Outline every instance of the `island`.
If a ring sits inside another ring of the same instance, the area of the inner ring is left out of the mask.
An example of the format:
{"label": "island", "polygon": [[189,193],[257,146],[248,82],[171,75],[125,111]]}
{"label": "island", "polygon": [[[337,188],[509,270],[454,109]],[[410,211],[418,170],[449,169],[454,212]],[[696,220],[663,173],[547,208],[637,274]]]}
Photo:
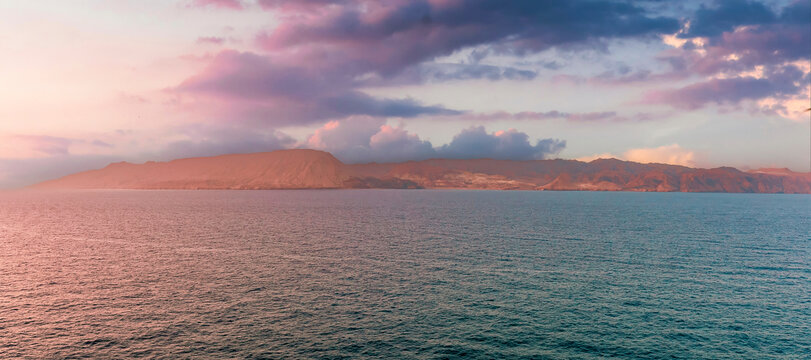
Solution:
{"label": "island", "polygon": [[744,171],[729,167],[706,169],[664,164],[645,164],[613,159],[599,159],[588,162],[558,159],[552,160],[434,159],[396,163],[345,164],[328,152],[303,149],[293,149],[249,154],[234,154],[138,164],[123,162],[113,163],[101,169],[78,173],[30,186],[35,189],[316,189],[487,189],[512,190],[604,191],[677,192],[780,193],[811,193],[811,173],[794,172],[787,169],[764,169]]}

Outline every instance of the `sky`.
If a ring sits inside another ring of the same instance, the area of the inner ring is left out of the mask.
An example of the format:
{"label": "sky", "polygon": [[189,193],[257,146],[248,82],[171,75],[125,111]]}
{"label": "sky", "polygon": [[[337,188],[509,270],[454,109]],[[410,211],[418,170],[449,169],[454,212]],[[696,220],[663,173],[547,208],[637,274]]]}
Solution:
{"label": "sky", "polygon": [[811,98],[811,0],[656,1],[594,0],[538,1],[466,0],[62,0],[0,1],[0,155],[0,188],[18,187],[120,161],[136,162],[295,148],[325,149],[346,163],[405,161],[432,158],[488,158],[522,160],[559,158],[589,161],[600,157],[701,167],[733,166],[743,170],[765,167],[782,167],[811,172]]}

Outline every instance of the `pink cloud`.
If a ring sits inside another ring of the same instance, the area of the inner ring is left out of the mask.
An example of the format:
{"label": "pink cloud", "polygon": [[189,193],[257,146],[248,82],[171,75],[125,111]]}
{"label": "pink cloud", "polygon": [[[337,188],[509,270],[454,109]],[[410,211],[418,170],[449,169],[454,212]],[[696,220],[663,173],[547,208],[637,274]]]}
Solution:
{"label": "pink cloud", "polygon": [[652,148],[641,148],[631,149],[625,152],[623,158],[629,161],[644,163],[659,163],[692,167],[696,167],[696,156],[695,152],[683,148],[676,143],[671,145],[663,146]]}
{"label": "pink cloud", "polygon": [[209,7],[207,6],[222,8],[237,10],[243,9],[243,3],[239,0],[193,0],[191,5],[197,7]]}
{"label": "pink cloud", "polygon": [[206,36],[208,37],[198,37],[197,42],[199,44],[208,44],[221,45],[225,43],[225,39],[220,37],[210,36]]}
{"label": "pink cloud", "polygon": [[576,160],[587,162],[599,159],[618,159],[642,163],[656,163],[694,167],[696,166],[697,156],[696,152],[683,148],[677,144],[672,144],[663,146],[647,148],[635,148],[627,150],[621,155],[616,155],[609,153],[603,153],[577,158]]}
{"label": "pink cloud", "polygon": [[435,152],[430,142],[421,140],[416,134],[412,134],[401,128],[387,125],[384,119],[369,117],[353,117],[339,121],[330,121],[313,133],[303,145],[305,147],[329,151],[341,160],[352,163],[405,161],[410,160],[420,160],[435,156]]}
{"label": "pink cloud", "polygon": [[450,143],[437,147],[401,127],[388,126],[384,119],[368,117],[354,117],[339,121],[331,121],[315,131],[301,146],[328,151],[343,161],[351,163],[380,162],[398,162],[410,160],[419,160],[437,157],[461,159],[484,158],[520,160],[543,159],[560,152],[565,146],[565,141],[553,139],[542,139],[531,145],[528,134],[512,129],[487,133],[483,127],[473,127],[460,131]]}
{"label": "pink cloud", "polygon": [[57,136],[41,135],[7,135],[5,136],[0,136],[0,158],[7,159],[18,159],[41,158],[71,155],[71,148],[82,151],[104,149],[108,149],[114,147],[110,144],[98,139],[75,139]]}

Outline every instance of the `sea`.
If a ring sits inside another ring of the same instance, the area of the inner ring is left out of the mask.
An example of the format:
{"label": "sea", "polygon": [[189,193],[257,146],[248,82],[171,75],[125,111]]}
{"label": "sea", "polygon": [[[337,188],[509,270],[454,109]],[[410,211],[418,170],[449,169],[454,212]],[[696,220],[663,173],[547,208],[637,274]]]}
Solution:
{"label": "sea", "polygon": [[0,192],[0,359],[662,359],[810,359],[811,351],[811,195],[748,194],[413,190],[303,190],[295,191],[136,191]]}

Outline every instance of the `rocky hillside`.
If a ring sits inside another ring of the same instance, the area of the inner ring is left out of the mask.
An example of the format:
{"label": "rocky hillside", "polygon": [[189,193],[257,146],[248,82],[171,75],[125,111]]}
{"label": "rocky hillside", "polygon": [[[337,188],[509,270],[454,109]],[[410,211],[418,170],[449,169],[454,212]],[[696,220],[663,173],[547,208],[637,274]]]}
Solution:
{"label": "rocky hillside", "polygon": [[71,175],[59,179],[38,184],[35,188],[113,189],[298,189],[321,188],[341,188],[345,180],[343,173],[343,164],[329,153],[311,150],[287,150],[264,153],[224,155],[220,156],[183,159],[166,162],[148,162],[144,164],[114,163],[102,169],[89,171]]}
{"label": "rocky hillside", "polygon": [[745,172],[732,168],[697,169],[680,166],[660,164],[643,164],[612,159],[599,159],[588,163],[572,160],[552,160],[518,161],[483,159],[465,160],[443,159],[380,164],[343,164],[329,153],[312,150],[283,150],[266,153],[226,155],[213,157],[184,159],[165,162],[148,162],[144,164],[114,163],[102,169],[84,172],[36,185],[35,188],[48,189],[323,189],[346,188],[426,188],[617,191],[789,193],[811,193],[811,173],[798,173],[785,169],[763,169]]}

